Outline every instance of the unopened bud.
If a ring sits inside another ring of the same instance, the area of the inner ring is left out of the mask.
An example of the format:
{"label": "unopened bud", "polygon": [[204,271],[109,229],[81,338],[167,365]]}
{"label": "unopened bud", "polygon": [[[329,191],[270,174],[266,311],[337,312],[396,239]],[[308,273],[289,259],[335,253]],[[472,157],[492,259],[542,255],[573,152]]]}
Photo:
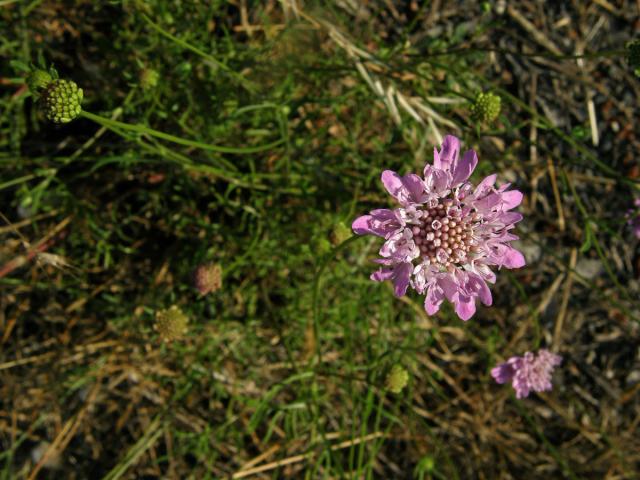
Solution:
{"label": "unopened bud", "polygon": [[490,91],[486,93],[481,92],[477,94],[474,103],[471,108],[472,117],[476,120],[485,123],[491,123],[497,118],[501,110],[501,98]]}
{"label": "unopened bud", "polygon": [[406,369],[400,365],[397,364],[392,367],[387,376],[385,382],[385,388],[395,394],[399,394],[405,388],[407,384],[409,379],[409,375]]}
{"label": "unopened bud", "polygon": [[187,333],[188,327],[188,318],[179,307],[174,305],[168,309],[158,311],[156,314],[156,322],[154,327],[164,341],[171,341],[180,339]]}
{"label": "unopened bud", "polygon": [[140,84],[143,90],[150,90],[154,88],[158,85],[160,74],[156,70],[149,68],[144,68],[140,73]]}
{"label": "unopened bud", "polygon": [[50,82],[46,88],[42,93],[41,100],[44,112],[47,118],[51,121],[57,123],[68,123],[80,115],[83,96],[83,90],[78,87],[76,83],[70,80],[64,80],[61,79]]}

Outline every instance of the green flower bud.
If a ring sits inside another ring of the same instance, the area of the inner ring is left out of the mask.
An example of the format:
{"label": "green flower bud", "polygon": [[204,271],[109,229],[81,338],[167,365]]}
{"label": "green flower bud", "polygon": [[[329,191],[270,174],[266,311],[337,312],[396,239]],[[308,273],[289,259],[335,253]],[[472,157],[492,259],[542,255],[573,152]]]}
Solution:
{"label": "green flower bud", "polygon": [[408,383],[409,377],[407,370],[398,364],[397,364],[392,367],[387,376],[385,382],[385,386],[387,390],[395,394],[401,393]]}
{"label": "green flower bud", "polygon": [[139,80],[140,80],[140,84],[143,90],[151,90],[157,86],[159,81],[160,75],[156,70],[150,68],[146,68],[141,70]]}
{"label": "green flower bud", "polygon": [[177,305],[175,305],[167,309],[156,312],[156,322],[154,327],[164,341],[171,341],[180,339],[187,333],[188,327],[188,318]]}
{"label": "green flower bud", "polygon": [[629,65],[634,71],[637,76],[640,76],[640,39],[636,39],[626,44],[627,54],[627,60]]}
{"label": "green flower bud", "polygon": [[81,111],[81,104],[83,97],[83,90],[78,87],[75,82],[68,80],[53,80],[42,93],[41,100],[43,109],[46,116],[50,121],[57,123],[67,123],[78,117]]}
{"label": "green flower bud", "polygon": [[497,95],[491,92],[484,93],[479,91],[471,108],[472,117],[476,120],[486,123],[493,122],[499,115],[501,108],[501,98]]}
{"label": "green flower bud", "polygon": [[48,72],[43,70],[38,69],[31,72],[27,79],[27,84],[30,90],[33,95],[40,95],[41,91],[47,87],[53,80],[52,76]]}
{"label": "green flower bud", "polygon": [[222,270],[220,265],[210,263],[208,264],[204,264],[197,267],[194,273],[194,287],[203,295],[219,290],[222,285]]}

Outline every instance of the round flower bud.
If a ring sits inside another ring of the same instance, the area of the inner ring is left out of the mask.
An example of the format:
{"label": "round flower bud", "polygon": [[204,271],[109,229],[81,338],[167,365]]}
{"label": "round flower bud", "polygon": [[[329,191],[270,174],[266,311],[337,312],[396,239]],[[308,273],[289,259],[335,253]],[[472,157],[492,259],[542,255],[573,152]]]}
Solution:
{"label": "round flower bud", "polygon": [[180,339],[186,334],[188,327],[188,318],[179,307],[175,305],[167,309],[156,312],[156,322],[154,327],[164,341],[171,341]]}
{"label": "round flower bud", "polygon": [[404,369],[401,365],[397,364],[392,367],[387,376],[385,381],[385,385],[386,389],[395,394],[399,394],[405,388],[407,384],[409,379],[409,375],[406,369]]}
{"label": "round flower bud", "polygon": [[471,108],[472,117],[476,120],[486,123],[489,123],[495,120],[499,115],[501,108],[501,98],[490,91],[486,93],[479,92]]}
{"label": "round flower bud", "polygon": [[220,289],[222,285],[222,270],[219,264],[208,263],[210,264],[204,264],[197,267],[194,273],[194,285],[201,295],[205,295],[211,292],[214,292]]}
{"label": "round flower bud", "polygon": [[140,71],[140,75],[139,80],[140,80],[140,84],[143,90],[150,90],[156,87],[160,78],[160,74],[156,70],[149,68],[145,68]]}
{"label": "round flower bud", "polygon": [[52,76],[46,71],[38,69],[31,72],[31,73],[27,78],[27,84],[31,93],[35,95],[39,95],[43,89],[47,88],[47,87],[53,80]]}
{"label": "round flower bud", "polygon": [[83,90],[78,87],[75,82],[68,80],[59,80],[52,81],[42,93],[41,100],[44,112],[47,118],[51,121],[57,123],[67,123],[78,117],[81,111],[81,104],[83,97]]}
{"label": "round flower bud", "polygon": [[634,71],[637,76],[640,76],[640,39],[636,39],[626,44],[627,56],[627,60],[630,66]]}

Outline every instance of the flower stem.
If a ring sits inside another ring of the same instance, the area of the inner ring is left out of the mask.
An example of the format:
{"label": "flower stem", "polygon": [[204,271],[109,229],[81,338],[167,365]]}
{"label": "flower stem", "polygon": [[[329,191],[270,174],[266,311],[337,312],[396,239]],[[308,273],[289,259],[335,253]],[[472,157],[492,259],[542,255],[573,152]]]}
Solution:
{"label": "flower stem", "polygon": [[171,34],[150,19],[146,14],[141,14],[142,18],[155,30],[164,37],[172,41],[176,44],[198,55],[225,72],[232,77],[249,92],[255,93],[257,89],[255,85],[240,74],[234,71],[224,63],[195,46]]}
{"label": "flower stem", "polygon": [[322,259],[313,279],[312,301],[313,315],[313,324],[314,334],[316,341],[316,357],[319,365],[321,362],[321,352],[319,338],[319,308],[318,301],[320,285],[320,281],[322,274],[331,260],[335,258],[336,255],[352,243],[357,240],[365,237],[354,235],[341,243],[335,247]]}
{"label": "flower stem", "polygon": [[193,140],[186,139],[165,133],[140,124],[130,124],[111,119],[83,110],[80,115],[105,127],[112,130],[116,130],[120,129],[148,135],[174,143],[219,153],[236,154],[251,154],[271,149],[283,143],[282,139],[263,145],[252,147],[232,147],[209,144]]}

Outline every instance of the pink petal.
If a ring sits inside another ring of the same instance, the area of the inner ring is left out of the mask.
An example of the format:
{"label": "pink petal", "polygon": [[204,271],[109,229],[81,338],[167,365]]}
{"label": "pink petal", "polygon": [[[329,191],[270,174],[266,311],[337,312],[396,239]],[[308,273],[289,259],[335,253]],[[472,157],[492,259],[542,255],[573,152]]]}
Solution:
{"label": "pink petal", "polygon": [[473,195],[477,198],[481,197],[484,193],[486,191],[492,187],[496,183],[497,176],[495,173],[484,178],[477,186],[474,191]]}
{"label": "pink petal", "polygon": [[506,249],[502,258],[502,265],[507,268],[511,269],[516,268],[520,268],[526,265],[526,261],[522,253],[515,249],[505,245]]}
{"label": "pink petal", "polygon": [[489,288],[482,277],[475,273],[471,272],[467,275],[469,275],[468,286],[470,291],[472,291],[476,293],[478,297],[484,305],[489,306],[492,304],[492,297],[491,292]]}
{"label": "pink petal", "polygon": [[437,157],[434,154],[434,166],[442,170],[450,170],[451,166],[457,161],[460,148],[460,143],[457,137],[450,135],[446,135],[443,141],[441,149]]}
{"label": "pink petal", "polygon": [[397,297],[401,297],[406,294],[407,289],[409,285],[410,277],[413,270],[413,267],[411,263],[404,263],[395,267],[393,276],[394,286],[394,292]]}
{"label": "pink petal", "polygon": [[461,320],[465,321],[469,320],[474,314],[476,310],[475,301],[474,297],[460,297],[456,303],[455,301],[455,311]]}
{"label": "pink petal", "polygon": [[381,179],[387,191],[402,205],[406,205],[410,203],[422,203],[424,195],[424,184],[421,178],[413,173],[402,177],[393,171],[387,170],[382,173]]}
{"label": "pink petal", "polygon": [[444,294],[449,301],[453,302],[459,290],[459,286],[455,277],[451,274],[446,274],[439,276],[438,280],[438,284],[441,288],[443,290]]}
{"label": "pink petal", "polygon": [[391,196],[397,199],[398,197],[398,192],[404,188],[401,177],[397,173],[390,170],[386,170],[381,174],[381,179],[384,186]]}
{"label": "pink petal", "polygon": [[369,223],[372,218],[371,215],[364,215],[359,217],[352,223],[352,227],[353,231],[357,234],[362,235],[373,233],[369,227]]}
{"label": "pink petal", "polygon": [[478,159],[476,152],[471,149],[464,154],[463,158],[459,161],[455,167],[453,174],[453,180],[452,185],[457,185],[467,180],[477,165]]}
{"label": "pink petal", "polygon": [[513,366],[507,362],[504,362],[497,366],[491,370],[491,375],[498,384],[503,384],[510,381],[513,377],[515,373]]}
{"label": "pink petal", "polygon": [[433,167],[427,164],[424,170],[424,183],[427,191],[431,193],[440,193],[450,188],[451,186],[451,177],[448,172]]}
{"label": "pink petal", "polygon": [[393,276],[393,270],[391,269],[383,269],[381,268],[371,274],[370,279],[374,281],[380,282],[388,280],[392,278]]}
{"label": "pink petal", "polygon": [[497,216],[496,220],[506,225],[512,225],[521,221],[523,217],[521,213],[515,212],[503,212]]}
{"label": "pink petal", "polygon": [[352,224],[352,228],[355,233],[359,235],[371,234],[384,237],[398,229],[400,225],[395,214],[392,210],[384,209],[372,210],[369,215],[364,215],[357,218]]}
{"label": "pink petal", "polygon": [[429,315],[433,315],[438,312],[442,303],[444,299],[443,293],[436,283],[432,283],[427,289],[427,292],[425,296],[425,300],[424,304],[425,310]]}
{"label": "pink petal", "polygon": [[521,203],[523,199],[523,193],[517,190],[512,190],[507,192],[502,193],[503,210],[509,210],[516,207]]}

